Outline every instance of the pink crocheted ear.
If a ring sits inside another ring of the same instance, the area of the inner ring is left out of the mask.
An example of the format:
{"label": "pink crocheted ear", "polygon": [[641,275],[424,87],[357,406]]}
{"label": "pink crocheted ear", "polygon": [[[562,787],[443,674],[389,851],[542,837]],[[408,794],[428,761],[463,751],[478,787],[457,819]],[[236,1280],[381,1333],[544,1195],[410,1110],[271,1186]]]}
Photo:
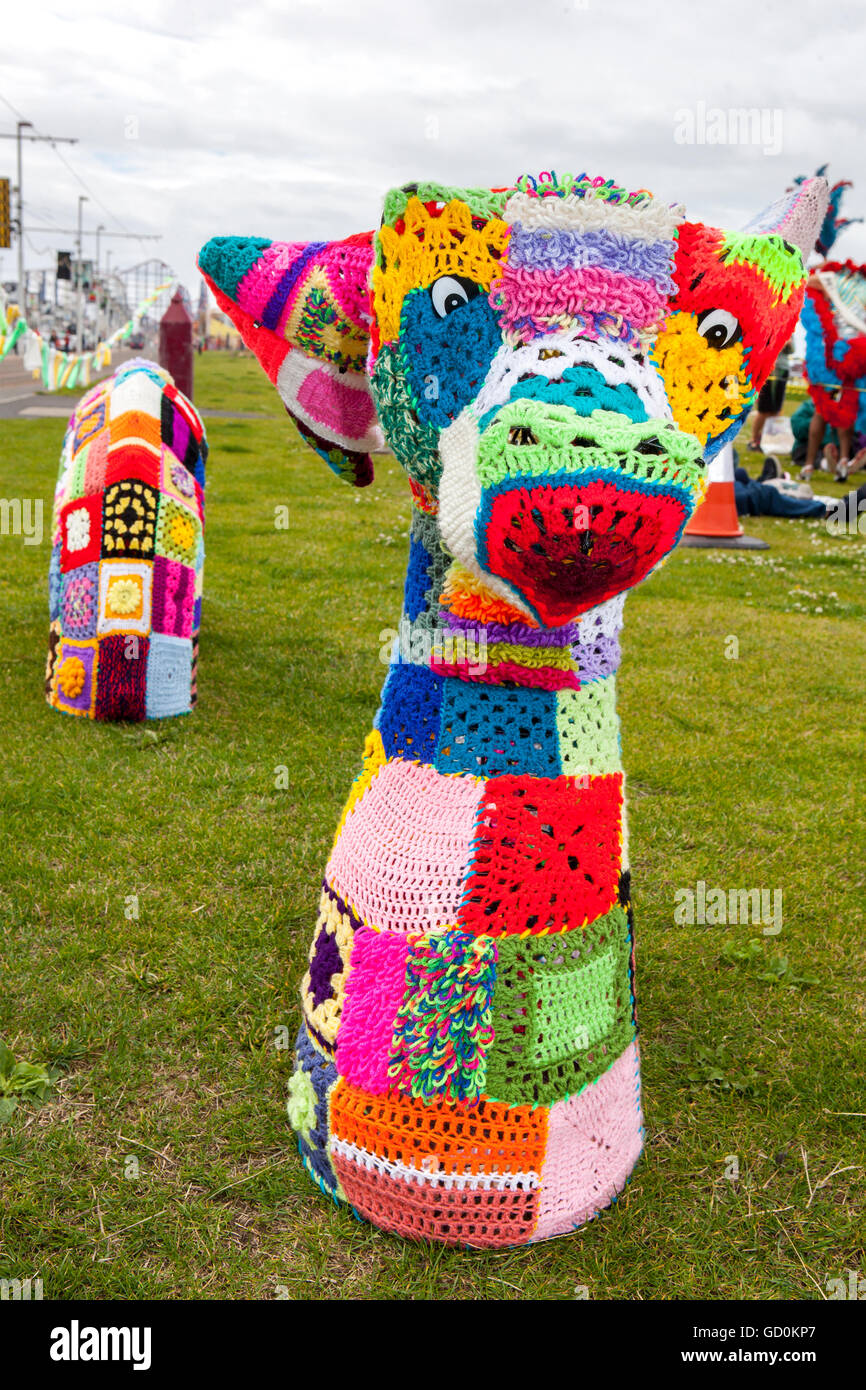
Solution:
{"label": "pink crocheted ear", "polygon": [[373,255],[372,232],[329,243],[287,243],[247,237],[215,237],[201,249],[198,265],[220,308],[227,313],[277,389],[304,439],[340,477],[360,487],[373,481],[372,452],[384,446],[366,374],[366,361],[370,326],[369,283]]}

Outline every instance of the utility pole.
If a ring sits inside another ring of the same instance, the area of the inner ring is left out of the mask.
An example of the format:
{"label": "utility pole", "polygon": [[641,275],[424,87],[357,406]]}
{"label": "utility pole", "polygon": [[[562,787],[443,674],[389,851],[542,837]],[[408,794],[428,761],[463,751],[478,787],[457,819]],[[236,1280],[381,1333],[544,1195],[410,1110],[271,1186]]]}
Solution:
{"label": "utility pole", "polygon": [[77,260],[76,269],[77,313],[76,352],[81,353],[83,349],[83,296],[82,273],[82,211],[83,205],[88,199],[86,195],[79,195],[78,202]]}
{"label": "utility pole", "polygon": [[17,210],[18,214],[17,221],[18,245],[17,250],[18,272],[18,294],[21,301],[19,307],[23,316],[25,315],[24,292],[23,238],[23,180],[22,157],[22,140],[26,140],[56,144],[62,143],[73,144],[78,143],[77,138],[45,136],[37,133],[22,136],[22,131],[26,128],[34,130],[32,122],[21,120],[17,122],[16,133],[0,132],[0,139],[15,139],[17,143]]}
{"label": "utility pole", "polygon": [[96,342],[99,342],[101,334],[102,308],[102,288],[100,270],[100,235],[106,228],[101,224],[96,227],[96,250],[94,276],[94,282],[96,289],[96,325],[95,332]]}

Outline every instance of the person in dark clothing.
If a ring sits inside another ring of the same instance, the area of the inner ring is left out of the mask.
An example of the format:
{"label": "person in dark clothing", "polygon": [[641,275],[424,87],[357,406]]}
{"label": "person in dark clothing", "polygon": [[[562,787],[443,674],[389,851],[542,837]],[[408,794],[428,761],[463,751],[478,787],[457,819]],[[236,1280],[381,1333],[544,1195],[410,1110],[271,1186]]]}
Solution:
{"label": "person in dark clothing", "polygon": [[736,508],[738,515],[758,516],[765,515],[792,518],[824,518],[827,514],[827,507],[818,499],[793,496],[767,484],[752,480],[743,468],[736,466],[734,486]]}

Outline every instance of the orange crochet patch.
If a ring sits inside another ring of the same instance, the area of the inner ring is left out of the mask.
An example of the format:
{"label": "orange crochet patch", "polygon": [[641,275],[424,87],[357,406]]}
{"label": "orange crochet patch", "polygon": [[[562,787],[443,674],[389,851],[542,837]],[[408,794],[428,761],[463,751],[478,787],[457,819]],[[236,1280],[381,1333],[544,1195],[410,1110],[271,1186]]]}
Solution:
{"label": "orange crochet patch", "polygon": [[377,1097],[340,1078],[331,1095],[331,1133],[337,1138],[377,1156],[431,1174],[502,1174],[540,1171],[547,1137],[547,1112],[543,1107],[511,1106],[484,1100],[472,1106],[416,1099],[391,1092]]}

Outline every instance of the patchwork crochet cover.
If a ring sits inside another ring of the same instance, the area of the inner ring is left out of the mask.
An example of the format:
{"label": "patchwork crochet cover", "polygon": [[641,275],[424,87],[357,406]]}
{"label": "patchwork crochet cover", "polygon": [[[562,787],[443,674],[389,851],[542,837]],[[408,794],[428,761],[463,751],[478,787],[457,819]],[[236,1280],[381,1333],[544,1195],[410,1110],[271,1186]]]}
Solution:
{"label": "patchwork crochet cover", "polygon": [[671,551],[704,490],[704,461],[733,436],[794,326],[803,300],[803,261],[827,202],[823,181],[808,182],[740,234],[685,221],[683,210],[600,179],[544,176],[492,191],[415,183],[387,194],[380,231],[329,245],[218,237],[201,251],[200,266],[217,298],[259,357],[303,435],[340,475],[359,485],[372,478],[370,452],[385,438],[409,476],[413,514],[402,618],[378,713],[332,846],[301,992],[303,1015],[288,1106],[304,1165],[323,1191],[390,1232],[472,1246],[504,1246],[568,1233],[610,1203],[626,1182],[642,1146],[626,803],[615,699],[624,595]]}
{"label": "patchwork crochet cover", "polygon": [[52,524],[53,544],[49,573],[50,637],[45,687],[49,703],[65,713],[110,721],[158,718],[188,713],[194,705],[204,556],[204,492],[207,446],[201,417],[163,369],[143,359],[134,359],[89,391],[72,414],[62,448]]}

